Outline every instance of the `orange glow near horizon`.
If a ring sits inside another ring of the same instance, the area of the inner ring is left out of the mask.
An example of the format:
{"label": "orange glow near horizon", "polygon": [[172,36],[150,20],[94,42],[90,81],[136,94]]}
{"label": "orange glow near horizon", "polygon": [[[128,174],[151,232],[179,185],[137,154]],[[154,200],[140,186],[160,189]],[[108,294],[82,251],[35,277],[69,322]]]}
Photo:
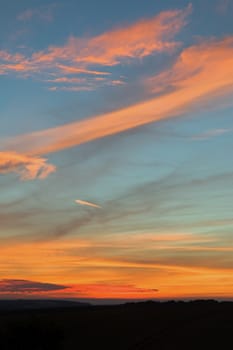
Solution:
{"label": "orange glow near horizon", "polygon": [[[63,285],[65,289],[44,291],[15,292],[14,296],[43,297],[102,298],[142,299],[151,298],[182,298],[196,296],[210,296],[209,290],[213,296],[230,296],[232,288],[232,282],[230,277],[233,273],[232,269],[221,267],[213,267],[214,256],[210,256],[209,264],[203,261],[203,264],[196,265],[187,259],[181,265],[165,259],[167,249],[171,248],[175,251],[179,251],[180,244],[186,242],[187,246],[181,247],[187,252],[191,251],[195,252],[199,249],[196,245],[192,248],[193,241],[191,234],[183,235],[178,234],[159,236],[155,239],[154,252],[157,256],[156,261],[147,258],[147,250],[151,249],[153,240],[153,234],[146,235],[140,236],[130,243],[127,237],[120,239],[116,236],[111,239],[90,240],[84,239],[69,239],[48,242],[14,243],[9,244],[3,242],[1,250],[0,265],[3,280],[17,280],[19,274],[24,276],[25,281],[46,282]],[[127,257],[120,256],[115,258],[108,255],[112,247],[116,248],[117,245],[119,250],[127,247]],[[143,244],[143,250],[138,252],[139,256],[131,256],[131,251],[135,252],[136,246],[139,251]],[[206,254],[210,254],[208,247],[200,246],[200,251],[205,250]],[[98,273],[99,282],[96,282],[96,273]],[[0,295],[7,296],[3,289]],[[199,236],[199,246],[202,240]],[[222,250],[215,247],[217,252]]]}

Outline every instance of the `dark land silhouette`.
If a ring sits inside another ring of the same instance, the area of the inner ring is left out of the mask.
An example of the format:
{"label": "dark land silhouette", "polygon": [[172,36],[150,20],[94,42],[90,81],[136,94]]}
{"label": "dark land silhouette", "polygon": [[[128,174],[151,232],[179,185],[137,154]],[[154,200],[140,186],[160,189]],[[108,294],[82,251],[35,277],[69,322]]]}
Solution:
{"label": "dark land silhouette", "polygon": [[118,305],[93,306],[81,303],[58,301],[19,301],[0,301],[0,350],[7,350],[52,350],[68,349],[72,350],[99,349],[118,350],[163,349],[219,349],[233,349],[233,302],[219,302],[212,300],[202,300],[187,302],[180,301],[158,302],[149,301],[145,302],[129,303]]}

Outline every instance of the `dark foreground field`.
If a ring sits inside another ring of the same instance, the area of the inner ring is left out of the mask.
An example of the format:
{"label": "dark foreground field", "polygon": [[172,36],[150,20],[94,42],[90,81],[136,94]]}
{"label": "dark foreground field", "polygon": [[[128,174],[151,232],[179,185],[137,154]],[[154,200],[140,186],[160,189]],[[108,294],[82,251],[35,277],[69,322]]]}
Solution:
{"label": "dark foreground field", "polygon": [[0,311],[0,350],[27,350],[68,349],[72,350],[99,349],[123,349],[183,349],[187,350],[194,349],[233,349],[233,303],[227,302],[203,301],[193,302],[172,302],[160,303],[150,302],[120,305],[116,306],[95,306],[50,308],[44,309],[4,310]]}

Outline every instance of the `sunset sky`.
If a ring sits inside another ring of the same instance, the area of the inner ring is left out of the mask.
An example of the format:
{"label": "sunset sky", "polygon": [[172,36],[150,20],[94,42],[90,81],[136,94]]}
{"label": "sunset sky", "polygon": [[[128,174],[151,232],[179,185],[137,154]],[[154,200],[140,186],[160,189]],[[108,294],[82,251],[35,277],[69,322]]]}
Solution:
{"label": "sunset sky", "polygon": [[233,298],[233,53],[233,0],[166,0],[77,0],[9,0],[1,3],[0,22],[0,298],[40,297],[124,299],[203,298]]}

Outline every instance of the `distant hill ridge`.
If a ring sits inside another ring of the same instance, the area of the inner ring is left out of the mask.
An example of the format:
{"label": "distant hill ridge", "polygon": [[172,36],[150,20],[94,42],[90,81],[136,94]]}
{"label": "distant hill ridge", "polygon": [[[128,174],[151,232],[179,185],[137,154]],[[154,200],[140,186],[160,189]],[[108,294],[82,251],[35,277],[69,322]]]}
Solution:
{"label": "distant hill ridge", "polygon": [[15,310],[36,309],[40,309],[67,308],[82,307],[86,307],[92,305],[89,303],[85,302],[71,301],[67,300],[47,299],[23,299],[11,300],[7,299],[9,300],[0,300],[0,310]]}

